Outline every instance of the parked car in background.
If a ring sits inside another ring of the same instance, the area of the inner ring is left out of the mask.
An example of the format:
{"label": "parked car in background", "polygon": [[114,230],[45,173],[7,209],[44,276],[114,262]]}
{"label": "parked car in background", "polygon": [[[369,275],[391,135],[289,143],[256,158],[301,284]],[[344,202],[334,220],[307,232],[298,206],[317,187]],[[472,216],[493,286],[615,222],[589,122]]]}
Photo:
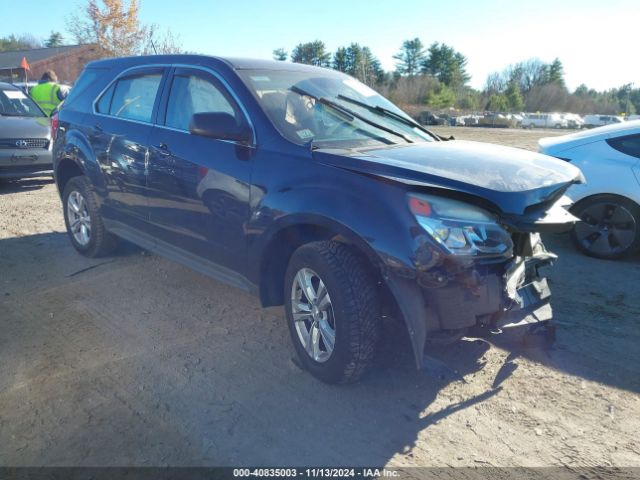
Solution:
{"label": "parked car in background", "polygon": [[584,119],[580,115],[572,113],[563,113],[562,116],[567,122],[567,127],[571,129],[579,129],[583,128],[584,124]]}
{"label": "parked car in background", "polygon": [[22,81],[23,82],[11,82],[11,84],[19,88],[24,92],[29,95],[31,88],[32,88],[38,84],[38,82],[36,81],[30,81],[26,82]]}
{"label": "parked car in background", "polygon": [[443,141],[373,90],[341,72],[292,63],[179,55],[108,59],[89,63],[60,111],[54,149],[55,174],[70,242],[81,253],[90,257],[109,253],[120,236],[259,297],[263,306],[284,305],[291,338],[303,366],[320,380],[333,383],[354,382],[371,366],[385,315],[405,322],[417,366],[423,366],[425,349],[433,342],[455,342],[472,327],[494,332],[521,329],[533,335],[552,331],[549,287],[539,268],[556,258],[545,249],[538,232],[566,230],[577,220],[564,209],[564,190],[583,179],[580,170],[566,162],[525,150],[473,142]]}
{"label": "parked car in background", "polygon": [[16,178],[48,175],[52,174],[51,131],[51,125],[50,120],[32,99],[19,88],[8,83],[0,83],[0,178]]}
{"label": "parked car in background", "polygon": [[517,124],[517,120],[516,120],[508,114],[494,113],[487,113],[480,118],[476,126],[499,128],[514,128]]}
{"label": "parked car in background", "polygon": [[482,116],[480,115],[465,115],[458,117],[459,121],[463,123],[463,126],[473,126],[477,125],[479,121]]}
{"label": "parked car in background", "polygon": [[448,121],[446,118],[436,115],[429,111],[424,111],[419,113],[416,119],[419,124],[428,126],[447,125]]}
{"label": "parked car in background", "polygon": [[521,123],[522,128],[568,128],[568,121],[559,113],[527,113],[522,120]]}
{"label": "parked car in background", "polygon": [[640,249],[640,120],[635,120],[559,137],[543,138],[539,142],[541,152],[570,162],[581,169],[587,180],[586,184],[572,186],[567,193],[575,203],[571,211],[582,220],[572,231],[572,238],[581,251],[592,256],[610,259],[622,257]]}
{"label": "parked car in background", "polygon": [[523,114],[511,113],[509,114],[508,114],[515,122],[515,128],[520,127],[524,118],[524,116]]}
{"label": "parked car in background", "polygon": [[612,115],[597,115],[591,114],[589,115],[585,115],[583,119],[585,128],[591,128],[613,124],[621,123],[625,122],[624,117]]}

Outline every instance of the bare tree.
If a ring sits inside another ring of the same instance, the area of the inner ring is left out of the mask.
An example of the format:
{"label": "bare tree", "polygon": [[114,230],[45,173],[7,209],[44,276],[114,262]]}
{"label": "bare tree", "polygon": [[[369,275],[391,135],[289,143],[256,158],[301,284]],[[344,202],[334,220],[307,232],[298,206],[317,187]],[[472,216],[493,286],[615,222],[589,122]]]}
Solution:
{"label": "bare tree", "polygon": [[155,53],[181,53],[182,49],[177,37],[168,29],[163,30],[157,25],[142,25],[139,19],[139,0],[131,0],[127,1],[121,0],[87,0],[83,7],[76,13],[67,18],[67,28],[78,44],[96,43],[100,48],[105,56],[125,56]]}
{"label": "bare tree", "polygon": [[184,53],[178,37],[168,28],[161,30],[157,24],[153,24],[148,27],[142,54],[146,55],[155,54],[179,54]]}

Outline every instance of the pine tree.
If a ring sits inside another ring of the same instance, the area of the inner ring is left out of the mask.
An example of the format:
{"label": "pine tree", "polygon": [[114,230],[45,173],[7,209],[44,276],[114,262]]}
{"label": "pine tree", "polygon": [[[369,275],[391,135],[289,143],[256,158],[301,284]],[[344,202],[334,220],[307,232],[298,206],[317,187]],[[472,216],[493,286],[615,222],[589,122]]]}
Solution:
{"label": "pine tree", "polygon": [[400,52],[392,57],[397,60],[396,67],[397,72],[402,75],[413,76],[419,73],[420,67],[425,58],[424,46],[419,38],[414,38],[414,39],[404,41]]}

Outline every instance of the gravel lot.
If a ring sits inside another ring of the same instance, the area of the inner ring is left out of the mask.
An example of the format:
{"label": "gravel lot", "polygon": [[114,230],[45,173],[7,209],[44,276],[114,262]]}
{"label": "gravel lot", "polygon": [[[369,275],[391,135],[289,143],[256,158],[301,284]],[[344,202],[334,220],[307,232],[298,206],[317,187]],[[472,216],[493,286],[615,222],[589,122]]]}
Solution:
{"label": "gravel lot", "polygon": [[[551,276],[559,338],[552,351],[520,350],[505,344],[469,339],[431,353],[453,370],[444,378],[414,369],[408,340],[395,324],[385,326],[385,340],[376,369],[359,384],[339,388],[321,384],[296,366],[281,308],[263,310],[256,299],[133,246],[124,246],[117,256],[92,261],[75,253],[64,232],[60,202],[50,178],[0,184],[0,465],[338,465],[417,466],[567,466],[571,467],[640,466],[640,295],[640,256],[618,263],[591,259],[576,253],[565,236],[546,237],[548,247],[561,256]],[[439,127],[438,133],[535,149],[538,137],[556,132]]]}

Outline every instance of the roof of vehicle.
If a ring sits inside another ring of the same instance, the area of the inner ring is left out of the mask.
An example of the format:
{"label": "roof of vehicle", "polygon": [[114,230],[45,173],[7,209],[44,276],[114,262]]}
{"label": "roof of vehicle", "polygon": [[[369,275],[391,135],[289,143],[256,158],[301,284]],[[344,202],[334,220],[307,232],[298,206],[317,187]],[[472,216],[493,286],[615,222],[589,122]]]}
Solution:
{"label": "roof of vehicle", "polygon": [[540,139],[539,144],[545,151],[552,149],[557,152],[582,145],[608,139],[627,135],[640,134],[640,120],[632,120],[581,131],[576,133],[555,137],[548,137]]}
{"label": "roof of vehicle", "polygon": [[303,71],[322,71],[328,74],[337,74],[341,73],[331,69],[284,61],[269,60],[261,59],[238,58],[185,54],[173,54],[171,55],[158,55],[114,58],[94,61],[88,65],[92,67],[110,67],[114,65],[132,66],[150,64],[189,64],[200,65],[213,62],[217,62],[225,64],[235,70],[255,69],[274,70]]}

